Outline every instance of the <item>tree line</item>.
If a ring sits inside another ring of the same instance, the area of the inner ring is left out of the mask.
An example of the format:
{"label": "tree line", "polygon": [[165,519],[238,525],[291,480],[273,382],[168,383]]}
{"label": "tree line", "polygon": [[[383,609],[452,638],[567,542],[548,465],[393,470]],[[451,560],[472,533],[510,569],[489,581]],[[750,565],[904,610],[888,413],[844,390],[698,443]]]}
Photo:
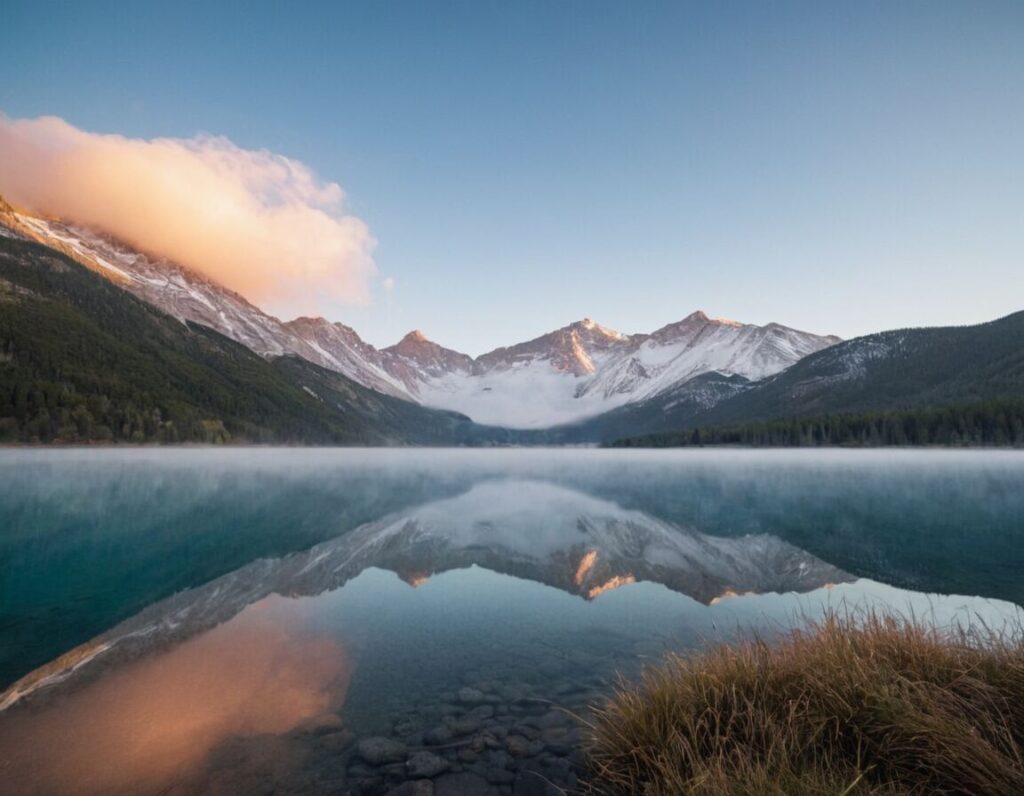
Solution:
{"label": "tree line", "polygon": [[613,447],[678,447],[728,445],[758,447],[826,447],[943,446],[954,447],[975,446],[1024,447],[1024,400],[994,400],[958,405],[897,410],[830,414],[724,426],[703,427],[620,439],[609,444]]}

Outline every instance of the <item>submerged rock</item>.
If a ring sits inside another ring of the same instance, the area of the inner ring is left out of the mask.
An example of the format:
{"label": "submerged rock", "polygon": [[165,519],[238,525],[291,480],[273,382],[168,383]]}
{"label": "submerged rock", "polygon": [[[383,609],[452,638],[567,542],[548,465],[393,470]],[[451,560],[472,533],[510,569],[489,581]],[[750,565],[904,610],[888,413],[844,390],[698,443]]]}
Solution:
{"label": "submerged rock", "polygon": [[443,745],[449,742],[453,739],[454,735],[453,731],[446,725],[440,725],[429,730],[424,733],[424,743],[431,745]]}
{"label": "submerged rock", "polygon": [[298,731],[318,735],[334,733],[340,731],[343,727],[343,723],[341,717],[335,713],[324,713],[305,720],[298,725]]}
{"label": "submerged rock", "polygon": [[430,780],[425,779],[423,780],[408,781],[398,786],[387,791],[386,796],[434,796],[435,792],[433,784]]}
{"label": "submerged rock", "polygon": [[459,690],[457,697],[459,701],[465,704],[477,704],[485,700],[485,696],[483,692],[475,688],[469,687],[464,687]]}
{"label": "submerged rock", "polygon": [[426,778],[432,778],[450,769],[450,763],[441,757],[428,751],[420,751],[413,754],[406,762],[406,770],[410,776]]}
{"label": "submerged rock", "polygon": [[343,729],[339,732],[335,732],[319,736],[319,743],[327,750],[333,752],[340,752],[348,748],[354,742],[354,735],[350,730]]}
{"label": "submerged rock", "polygon": [[402,762],[408,757],[408,751],[406,746],[391,739],[383,737],[371,737],[362,740],[358,743],[357,752],[363,760],[372,765],[379,766],[388,763]]}
{"label": "submerged rock", "polygon": [[497,796],[501,792],[480,775],[470,772],[462,772],[443,775],[434,782],[434,796]]}

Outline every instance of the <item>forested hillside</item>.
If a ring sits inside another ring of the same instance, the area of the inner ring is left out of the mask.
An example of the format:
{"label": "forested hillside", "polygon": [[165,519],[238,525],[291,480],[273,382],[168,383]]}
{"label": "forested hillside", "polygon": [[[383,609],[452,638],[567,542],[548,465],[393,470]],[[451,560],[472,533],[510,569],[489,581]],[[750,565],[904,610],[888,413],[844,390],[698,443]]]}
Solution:
{"label": "forested hillside", "polygon": [[147,442],[174,443],[449,444],[504,441],[508,432],[477,426],[461,415],[428,409],[374,392],[341,376],[296,358],[267,359],[204,327],[184,324],[156,310],[62,254],[34,243],[0,236],[0,441],[27,443]]}
{"label": "forested hillside", "polygon": [[691,430],[660,433],[620,439],[611,444],[616,447],[678,447],[716,445],[795,447],[845,446],[852,447],[893,446],[1011,446],[1024,447],[1024,400],[1018,401],[995,401],[963,405],[884,412],[849,413],[727,426],[698,427]]}
{"label": "forested hillside", "polygon": [[850,340],[806,357],[778,375],[765,379],[749,390],[720,403],[690,421],[689,427],[748,424],[752,422],[854,412],[888,411],[990,401],[1024,399],[1024,311],[991,322],[970,326],[893,330]]}

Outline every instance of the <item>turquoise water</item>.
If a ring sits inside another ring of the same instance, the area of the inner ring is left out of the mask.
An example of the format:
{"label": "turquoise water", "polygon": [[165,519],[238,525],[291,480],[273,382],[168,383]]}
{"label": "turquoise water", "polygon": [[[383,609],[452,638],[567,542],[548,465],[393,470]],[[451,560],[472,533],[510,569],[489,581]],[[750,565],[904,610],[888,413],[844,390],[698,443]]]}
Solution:
{"label": "turquoise water", "polygon": [[885,606],[927,617],[932,621],[1013,621],[1024,594],[1024,455],[1015,452],[811,451],[389,450],[201,450],[0,451],[0,700],[0,759],[14,793],[385,792],[408,779],[432,779],[438,793],[542,792],[542,780],[571,791],[581,771],[575,720],[616,681],[664,655],[754,631],[769,635],[833,607]]}

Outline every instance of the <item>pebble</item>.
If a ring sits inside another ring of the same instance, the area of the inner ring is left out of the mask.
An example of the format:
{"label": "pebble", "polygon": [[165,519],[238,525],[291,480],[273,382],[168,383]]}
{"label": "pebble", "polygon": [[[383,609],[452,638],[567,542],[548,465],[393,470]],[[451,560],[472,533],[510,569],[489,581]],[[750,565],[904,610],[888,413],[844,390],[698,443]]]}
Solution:
{"label": "pebble", "polygon": [[455,737],[453,732],[447,725],[440,725],[424,733],[424,742],[429,745],[443,745],[448,743]]}
{"label": "pebble", "polygon": [[348,748],[354,742],[354,735],[351,731],[343,729],[339,732],[332,733],[319,736],[319,743],[327,750],[333,752],[341,752]]}
{"label": "pebble", "polygon": [[500,793],[496,787],[478,774],[471,772],[463,772],[443,775],[434,781],[434,796],[496,796]]}
{"label": "pebble", "polygon": [[305,720],[298,727],[299,731],[319,735],[323,734],[334,733],[342,729],[343,725],[341,717],[335,713],[324,713]]}
{"label": "pebble", "polygon": [[409,775],[419,778],[432,778],[450,769],[450,763],[443,758],[429,751],[420,751],[413,754],[406,762],[406,770]]}
{"label": "pebble", "polygon": [[434,784],[429,780],[417,780],[413,781],[408,781],[398,786],[387,791],[385,796],[434,796]]}
{"label": "pebble", "polygon": [[458,693],[458,701],[465,704],[477,704],[484,701],[485,697],[484,693],[478,689],[466,686],[460,689]]}
{"label": "pebble", "polygon": [[408,755],[408,751],[405,745],[391,739],[383,737],[370,737],[360,741],[357,746],[357,752],[363,760],[372,765],[379,766],[383,764],[404,761]]}
{"label": "pebble", "polygon": [[469,718],[482,719],[488,719],[493,717],[495,713],[494,706],[487,704],[476,706],[466,714]]}

